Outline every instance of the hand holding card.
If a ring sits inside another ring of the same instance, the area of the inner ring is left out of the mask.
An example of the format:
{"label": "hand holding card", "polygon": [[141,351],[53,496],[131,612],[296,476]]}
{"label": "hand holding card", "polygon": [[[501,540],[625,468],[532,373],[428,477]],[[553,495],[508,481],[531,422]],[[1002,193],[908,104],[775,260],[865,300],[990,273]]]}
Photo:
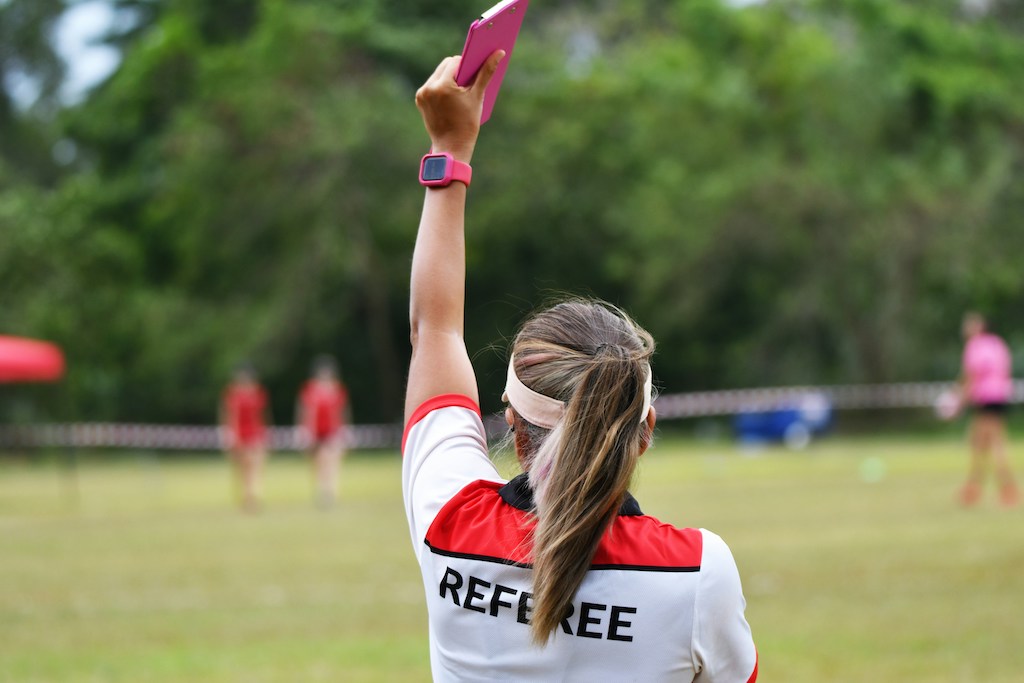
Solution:
{"label": "hand holding card", "polygon": [[484,98],[481,124],[487,121],[490,117],[524,17],[530,0],[503,0],[488,10],[470,26],[455,83],[463,87],[471,83],[489,56],[498,50],[504,50],[505,54],[486,90]]}

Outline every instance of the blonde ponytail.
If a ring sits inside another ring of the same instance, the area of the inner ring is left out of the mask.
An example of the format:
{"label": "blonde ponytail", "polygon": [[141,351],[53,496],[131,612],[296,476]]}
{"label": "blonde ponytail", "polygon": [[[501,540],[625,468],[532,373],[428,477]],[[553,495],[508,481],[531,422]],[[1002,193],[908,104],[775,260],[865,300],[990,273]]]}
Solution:
{"label": "blonde ponytail", "polygon": [[565,412],[558,424],[549,431],[526,425],[529,436],[524,441],[532,451],[524,454],[536,503],[537,523],[533,540],[533,581],[534,607],[531,617],[532,637],[539,644],[546,643],[568,611],[602,537],[626,495],[636,464],[651,434],[642,417],[653,339],[619,310],[598,302],[570,301],[543,312],[524,325],[513,346],[516,374],[531,390],[565,402]]}

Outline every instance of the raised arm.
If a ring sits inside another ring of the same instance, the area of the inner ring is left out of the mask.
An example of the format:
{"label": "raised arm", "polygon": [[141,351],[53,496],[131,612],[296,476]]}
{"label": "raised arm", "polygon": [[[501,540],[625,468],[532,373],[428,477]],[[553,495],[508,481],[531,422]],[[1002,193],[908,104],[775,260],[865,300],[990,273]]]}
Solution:
{"label": "raised arm", "polygon": [[[458,393],[479,401],[475,375],[464,343],[465,255],[464,217],[467,186],[460,181],[447,186],[427,189],[412,262],[410,294],[410,330],[412,353],[405,402],[405,420],[409,420],[414,410],[426,400],[441,394]],[[479,131],[484,92],[504,53],[500,51],[491,56],[472,85],[460,88],[455,81],[460,57],[445,58],[415,96],[435,153],[448,152],[457,161],[470,163]]]}

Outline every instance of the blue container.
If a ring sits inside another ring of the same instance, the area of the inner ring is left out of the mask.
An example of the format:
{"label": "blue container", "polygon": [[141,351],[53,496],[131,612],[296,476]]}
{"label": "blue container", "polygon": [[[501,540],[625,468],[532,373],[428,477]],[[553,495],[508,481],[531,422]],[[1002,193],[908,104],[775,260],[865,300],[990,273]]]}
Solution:
{"label": "blue container", "polygon": [[792,401],[771,409],[750,410],[738,412],[733,419],[733,427],[737,437],[743,443],[752,444],[781,442],[792,448],[805,448],[813,438],[826,432],[832,424],[833,412],[830,401],[823,394],[808,394],[796,398]]}

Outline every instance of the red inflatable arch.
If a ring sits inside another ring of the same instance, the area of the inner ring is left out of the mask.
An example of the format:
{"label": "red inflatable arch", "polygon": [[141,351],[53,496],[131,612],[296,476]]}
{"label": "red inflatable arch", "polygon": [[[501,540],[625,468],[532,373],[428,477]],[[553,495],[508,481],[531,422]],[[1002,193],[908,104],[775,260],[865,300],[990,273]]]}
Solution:
{"label": "red inflatable arch", "polygon": [[0,383],[27,382],[51,382],[59,380],[64,375],[65,365],[63,353],[56,345],[46,342],[16,337],[0,335]]}

